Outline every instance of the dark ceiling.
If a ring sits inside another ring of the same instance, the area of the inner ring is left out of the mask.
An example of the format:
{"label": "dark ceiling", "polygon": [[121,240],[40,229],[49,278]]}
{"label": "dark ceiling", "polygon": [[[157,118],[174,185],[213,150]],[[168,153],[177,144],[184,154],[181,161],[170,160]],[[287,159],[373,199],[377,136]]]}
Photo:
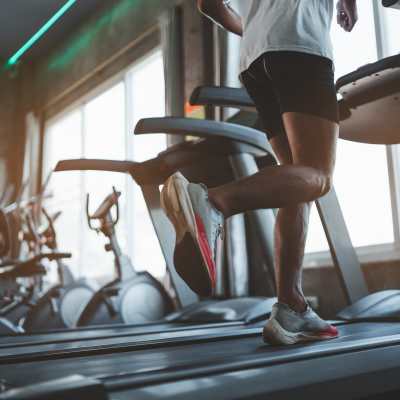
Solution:
{"label": "dark ceiling", "polygon": [[[30,38],[68,1],[66,0],[12,0],[3,2],[0,14],[0,60],[6,61],[9,58]],[[105,3],[104,0],[78,0],[37,43],[21,57],[29,61],[39,57],[46,53],[66,36],[74,30],[77,26],[81,22],[92,14]]]}

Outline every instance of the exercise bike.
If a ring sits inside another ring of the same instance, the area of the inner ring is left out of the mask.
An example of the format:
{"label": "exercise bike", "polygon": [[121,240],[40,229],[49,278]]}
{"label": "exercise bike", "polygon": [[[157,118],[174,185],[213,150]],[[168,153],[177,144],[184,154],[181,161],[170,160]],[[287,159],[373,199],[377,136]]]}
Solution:
{"label": "exercise bike", "polygon": [[[89,228],[97,233],[101,233],[109,240],[104,249],[113,253],[117,278],[104,286],[95,294],[79,318],[78,326],[118,324],[144,324],[158,321],[175,309],[174,303],[160,282],[147,272],[136,272],[129,258],[122,252],[116,237],[115,227],[119,220],[119,198],[121,194],[113,188],[113,192],[107,196],[95,212],[90,215],[89,206],[89,195],[87,195],[86,211]],[[116,209],[113,217],[112,209]],[[96,220],[98,225],[93,225]]]}

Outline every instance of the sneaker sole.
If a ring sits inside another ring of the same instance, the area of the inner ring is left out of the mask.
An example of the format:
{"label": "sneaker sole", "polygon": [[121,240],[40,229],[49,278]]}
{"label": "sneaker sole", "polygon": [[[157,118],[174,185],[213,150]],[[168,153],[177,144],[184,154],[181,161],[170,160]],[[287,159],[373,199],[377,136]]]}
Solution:
{"label": "sneaker sole", "polygon": [[263,332],[263,336],[264,342],[273,345],[291,345],[316,341],[320,341],[331,340],[337,338],[339,334],[321,333],[319,334],[311,332],[306,332],[306,331],[294,333],[286,330],[280,325],[278,321],[274,320],[270,320],[264,328]]}
{"label": "sneaker sole", "polygon": [[175,227],[177,238],[177,243],[174,254],[174,261],[176,270],[193,291],[202,296],[208,296],[212,295],[215,284],[215,278],[216,270],[215,266],[203,223],[200,217],[196,215],[192,207],[190,197],[187,188],[188,182],[180,173],[176,173],[167,180],[161,193],[161,204],[167,215]]}

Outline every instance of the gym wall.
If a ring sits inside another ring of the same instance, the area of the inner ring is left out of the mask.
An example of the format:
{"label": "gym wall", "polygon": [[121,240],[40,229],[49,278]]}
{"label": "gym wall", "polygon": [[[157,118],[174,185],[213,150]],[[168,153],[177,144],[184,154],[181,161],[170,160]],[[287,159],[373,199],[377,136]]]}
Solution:
{"label": "gym wall", "polygon": [[[74,102],[123,70],[160,43],[159,19],[162,14],[176,6],[180,7],[182,22],[182,63],[189,66],[183,76],[186,98],[190,94],[194,87],[209,82],[212,78],[211,73],[206,68],[207,63],[198,62],[206,50],[204,35],[200,31],[210,29],[210,25],[197,11],[195,2],[190,2],[179,0],[129,0],[117,1],[106,1],[104,6],[97,10],[49,53],[35,62],[30,62],[29,57],[14,71],[15,77],[11,78],[9,74],[2,74],[0,78],[1,123],[0,130],[1,138],[9,138],[1,141],[0,155],[7,159],[10,173],[9,180],[18,185],[21,180],[26,128],[24,122],[26,114],[33,111],[42,124],[48,118],[64,110]],[[41,156],[39,150],[37,155],[39,164]]]}
{"label": "gym wall", "polygon": [[6,164],[11,141],[11,135],[15,128],[15,121],[14,116],[16,113],[16,96],[12,95],[16,90],[16,82],[4,75],[0,75],[0,152],[0,187],[2,187],[8,177]]}

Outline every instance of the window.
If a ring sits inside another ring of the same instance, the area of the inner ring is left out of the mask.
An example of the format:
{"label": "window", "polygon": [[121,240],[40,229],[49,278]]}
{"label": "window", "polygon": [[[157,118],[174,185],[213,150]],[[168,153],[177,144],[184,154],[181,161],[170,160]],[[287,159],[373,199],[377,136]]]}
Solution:
{"label": "window", "polygon": [[[394,239],[390,189],[386,148],[382,146],[375,146],[348,142],[340,140],[338,144],[336,169],[334,179],[335,187],[353,243],[356,247],[373,246],[388,243],[393,243]],[[335,53],[336,76],[339,77],[354,70],[363,65],[377,60],[377,52],[374,19],[374,11],[372,2],[359,2],[359,21],[351,35],[343,31],[335,22],[332,27],[332,36]],[[306,249],[308,253],[319,252],[328,250],[328,245],[318,216],[314,207],[311,217],[310,229]],[[369,43],[368,47],[362,44]]]}
{"label": "window", "polygon": [[[164,96],[164,78],[162,54],[158,51],[135,65],[110,87],[101,93],[77,104],[71,112],[48,122],[46,131],[45,154],[45,171],[51,171],[59,160],[70,158],[97,158],[142,161],[153,157],[166,148],[166,135],[158,135],[143,137],[134,137],[133,132],[134,125],[140,118],[165,115]],[[70,172],[53,174],[50,183],[50,188],[54,195],[51,206],[54,211],[62,210],[63,213],[56,225],[59,236],[59,249],[73,252],[73,258],[69,263],[77,276],[101,277],[110,276],[114,272],[112,255],[104,250],[105,239],[88,228],[85,214],[86,202],[86,193],[90,193],[90,202],[92,211],[114,187],[123,193],[120,200],[120,221],[117,228],[117,235],[122,248],[130,256],[136,270],[147,270],[160,279],[165,273],[165,264],[139,188],[130,177],[122,174],[101,172]]]}
{"label": "window", "polygon": [[[79,264],[81,249],[80,245],[82,233],[79,227],[82,226],[83,221],[81,201],[82,199],[81,186],[81,174],[72,172],[67,174],[62,174],[52,177],[50,184],[50,189],[53,195],[50,205],[51,209],[56,212],[62,209],[62,214],[56,224],[58,235],[59,246],[61,251],[74,249],[73,258],[69,263],[74,273],[79,273]],[[82,137],[81,133],[82,121],[82,116],[80,110],[76,110],[48,127],[46,135],[46,161],[45,170],[50,171],[59,159],[78,158],[82,155]]]}
{"label": "window", "polygon": [[[133,123],[134,127],[140,118],[149,117],[159,117],[165,115],[164,79],[162,58],[148,60],[148,61],[134,69],[131,76],[129,90],[132,95]],[[132,232],[131,241],[132,257],[135,261],[138,269],[147,269],[151,266],[151,272],[157,276],[162,276],[165,272],[165,263],[154,232],[141,191],[135,186],[133,193],[132,222],[131,226]],[[167,147],[167,142],[166,135],[158,134],[160,135],[140,136],[135,138],[135,145],[132,146],[133,152],[133,159],[138,162],[153,158]],[[144,240],[138,240],[138,238],[144,238]],[[151,95],[142,96],[147,93]],[[146,238],[153,238],[148,241]]]}
{"label": "window", "polygon": [[394,9],[388,8],[384,8],[382,11],[382,20],[381,18],[383,29],[383,47],[386,55],[388,56],[400,53],[400,42],[399,40],[400,34],[399,11]]}

